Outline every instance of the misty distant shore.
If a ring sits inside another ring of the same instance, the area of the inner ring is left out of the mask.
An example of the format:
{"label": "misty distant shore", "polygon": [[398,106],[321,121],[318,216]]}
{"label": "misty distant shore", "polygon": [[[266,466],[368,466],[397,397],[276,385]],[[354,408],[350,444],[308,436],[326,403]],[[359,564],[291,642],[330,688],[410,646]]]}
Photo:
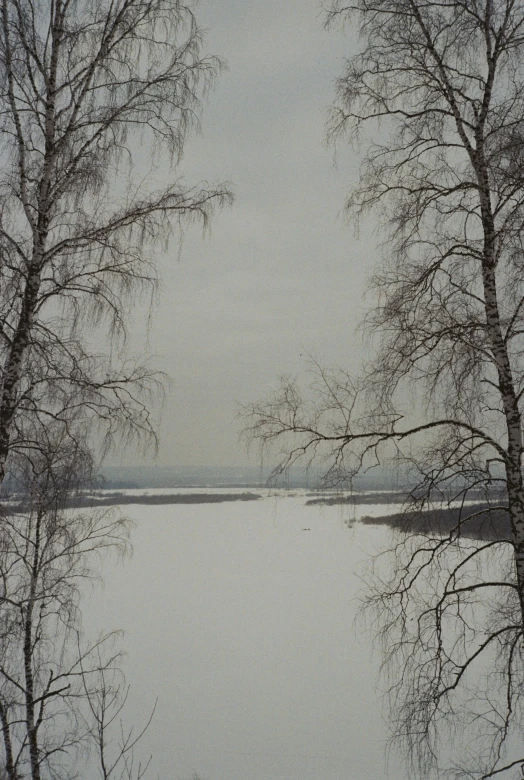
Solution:
{"label": "misty distant shore", "polygon": [[[295,467],[288,469],[277,478],[273,467],[239,465],[235,466],[170,466],[144,465],[142,466],[105,466],[100,469],[99,475],[106,490],[117,491],[128,489],[137,489],[206,488],[210,490],[217,488],[244,488],[248,491],[269,486],[285,489],[301,488],[313,491],[321,490],[324,486],[321,469]],[[365,491],[398,490],[398,481],[382,468],[374,468],[369,473],[355,477],[351,484],[355,491]]]}

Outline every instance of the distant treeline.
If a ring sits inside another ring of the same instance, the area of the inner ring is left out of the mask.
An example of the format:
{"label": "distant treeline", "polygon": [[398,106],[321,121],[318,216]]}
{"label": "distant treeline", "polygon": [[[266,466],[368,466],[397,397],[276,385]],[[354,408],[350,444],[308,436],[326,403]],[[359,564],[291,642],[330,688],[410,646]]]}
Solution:
{"label": "distant treeline", "polygon": [[70,507],[128,505],[132,504],[149,505],[194,504],[218,503],[236,501],[249,501],[258,500],[261,496],[250,493],[189,493],[185,494],[129,495],[117,492],[105,494],[106,492],[94,495],[78,496],[70,503]]}
{"label": "distant treeline", "polygon": [[370,525],[385,525],[406,533],[414,533],[428,534],[434,536],[446,536],[456,529],[460,528],[460,536],[474,539],[487,540],[511,539],[511,531],[509,515],[506,509],[500,508],[494,508],[485,503],[469,505],[461,508],[444,508],[425,511],[409,511],[376,517],[363,517],[360,522]]}
{"label": "distant treeline", "polygon": [[[141,505],[203,504],[239,501],[252,501],[260,499],[260,495],[249,493],[226,493],[218,494],[190,493],[186,494],[130,495],[114,492],[115,493],[81,494],[71,497],[63,508],[90,508],[136,504]],[[12,496],[0,502],[0,508],[8,513],[22,512],[28,509],[27,501],[22,497],[19,501],[17,497]]]}
{"label": "distant treeline", "polygon": [[393,504],[400,504],[405,503],[407,497],[406,493],[397,491],[393,492],[380,491],[371,493],[350,493],[329,495],[315,494],[315,497],[307,500],[305,505],[347,505],[382,504],[386,505]]}

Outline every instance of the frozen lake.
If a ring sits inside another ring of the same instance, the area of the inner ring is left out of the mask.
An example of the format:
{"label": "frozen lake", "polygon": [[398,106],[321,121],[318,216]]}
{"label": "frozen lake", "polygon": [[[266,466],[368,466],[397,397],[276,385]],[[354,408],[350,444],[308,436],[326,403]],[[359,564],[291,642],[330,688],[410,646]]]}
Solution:
{"label": "frozen lake", "polygon": [[127,505],[124,512],[137,522],[132,535],[134,557],[115,565],[114,559],[105,566],[105,590],[94,592],[84,613],[87,630],[119,628],[125,632],[126,670],[131,689],[127,718],[139,727],[158,697],[155,720],[143,740],[143,753],[155,754],[149,777],[165,780],[189,780],[195,772],[207,780],[384,780],[404,780],[406,773],[390,762],[388,775],[384,763],[386,730],[382,722],[380,697],[376,685],[380,657],[372,655],[372,641],[355,622],[361,585],[358,576],[369,555],[385,546],[389,533],[386,528],[350,524],[355,515],[385,514],[388,507],[364,505],[352,510],[336,506],[306,506],[306,491],[275,497],[265,493],[260,501],[164,506]]}

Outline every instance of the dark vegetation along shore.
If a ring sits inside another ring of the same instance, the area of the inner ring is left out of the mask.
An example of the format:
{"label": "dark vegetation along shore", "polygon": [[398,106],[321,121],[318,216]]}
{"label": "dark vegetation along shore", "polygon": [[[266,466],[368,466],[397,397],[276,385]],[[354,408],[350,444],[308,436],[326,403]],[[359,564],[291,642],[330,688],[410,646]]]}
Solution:
{"label": "dark vegetation along shore", "polygon": [[[416,533],[434,536],[448,536],[451,532],[460,533],[462,537],[485,540],[511,539],[511,529],[509,515],[503,507],[505,499],[498,501],[494,498],[491,504],[480,501],[461,507],[446,507],[429,510],[410,510],[406,508],[402,511],[396,513],[377,516],[364,516],[358,520],[365,525],[384,525],[406,533]],[[407,504],[409,500],[408,495],[403,492],[376,491],[364,493],[325,495],[318,494],[306,501],[306,505],[347,505],[345,506]]]}
{"label": "dark vegetation along shore", "polygon": [[403,504],[406,500],[406,493],[397,491],[376,491],[378,492],[352,493],[337,493],[329,495],[316,493],[310,495],[315,496],[306,500],[306,505],[346,505],[381,504],[385,505],[396,504]]}
{"label": "dark vegetation along shore", "polygon": [[[220,494],[204,493],[168,494],[149,495],[145,494],[129,495],[117,492],[79,495],[70,497],[67,503],[67,508],[90,508],[116,506],[137,504],[142,505],[205,504],[239,501],[254,501],[260,499],[260,495],[249,493],[224,493]],[[26,505],[24,500],[17,500],[12,495],[0,504],[3,510],[9,513],[24,511]]]}
{"label": "dark vegetation along shore", "polygon": [[444,508],[425,511],[407,511],[376,517],[364,516],[359,522],[368,525],[384,525],[408,533],[427,534],[433,536],[447,536],[453,531],[463,537],[484,540],[511,539],[510,519],[507,510],[503,508],[491,507],[485,503],[479,503],[460,508]]}
{"label": "dark vegetation along shore", "polygon": [[131,495],[116,492],[106,494],[102,493],[83,497],[79,495],[70,505],[75,507],[92,506],[109,506],[134,504],[149,505],[192,504],[202,504],[238,501],[252,501],[260,499],[260,495],[249,493],[209,493],[163,494],[152,495],[144,494]]}

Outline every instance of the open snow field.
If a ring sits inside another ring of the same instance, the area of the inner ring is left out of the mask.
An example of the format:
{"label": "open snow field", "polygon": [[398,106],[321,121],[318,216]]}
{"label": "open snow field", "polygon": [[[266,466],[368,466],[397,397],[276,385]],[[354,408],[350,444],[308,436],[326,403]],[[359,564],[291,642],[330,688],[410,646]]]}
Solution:
{"label": "open snow field", "polygon": [[189,780],[195,772],[207,780],[384,780],[404,780],[406,773],[391,762],[387,776],[384,757],[386,735],[376,683],[380,657],[372,654],[372,640],[355,620],[361,586],[358,574],[369,555],[384,547],[390,534],[387,528],[351,525],[355,514],[385,514],[388,507],[366,505],[353,507],[305,505],[307,491],[296,491],[249,502],[160,506],[129,505],[124,511],[137,522],[132,537],[134,556],[122,562],[107,561],[104,568],[105,588],[93,592],[85,609],[85,626],[89,633],[114,628],[123,629],[127,677],[132,686],[126,719],[140,727],[158,697],[155,718],[141,745],[143,754],[155,754],[149,777],[164,780]]}

